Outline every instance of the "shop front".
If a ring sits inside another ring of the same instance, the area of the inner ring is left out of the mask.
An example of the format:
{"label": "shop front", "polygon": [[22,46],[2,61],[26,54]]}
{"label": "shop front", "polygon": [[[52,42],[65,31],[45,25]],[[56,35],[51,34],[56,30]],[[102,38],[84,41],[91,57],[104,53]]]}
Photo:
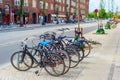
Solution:
{"label": "shop front", "polygon": [[[14,21],[16,24],[20,24],[20,14],[19,10],[15,10],[14,17]],[[25,12],[24,10],[23,15],[23,21],[24,25],[25,23],[29,23],[29,12]]]}

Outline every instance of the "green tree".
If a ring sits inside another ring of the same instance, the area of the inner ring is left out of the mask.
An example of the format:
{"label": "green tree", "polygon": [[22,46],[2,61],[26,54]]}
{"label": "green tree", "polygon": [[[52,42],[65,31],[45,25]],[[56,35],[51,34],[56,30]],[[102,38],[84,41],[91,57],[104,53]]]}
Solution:
{"label": "green tree", "polygon": [[106,13],[105,9],[100,9],[98,13],[99,13],[99,18],[103,18],[101,19],[106,18]]}
{"label": "green tree", "polygon": [[65,6],[66,14],[66,21],[70,20],[69,19],[68,7],[68,5]]}
{"label": "green tree", "polygon": [[59,10],[59,7],[57,5],[56,8],[56,15],[58,19]]}
{"label": "green tree", "polygon": [[73,19],[76,18],[76,10],[74,10]]}
{"label": "green tree", "polygon": [[92,12],[90,13],[85,17],[90,18],[94,18],[95,14],[96,13]]}
{"label": "green tree", "polygon": [[112,18],[113,13],[110,11],[107,13],[108,18]]}
{"label": "green tree", "polygon": [[56,8],[56,12],[57,24],[59,23],[58,20],[59,8],[57,4]]}
{"label": "green tree", "polygon": [[120,15],[118,15],[119,20],[120,19]]}
{"label": "green tree", "polygon": [[24,0],[20,0],[20,10],[19,8],[20,16],[20,27],[23,27],[23,10]]}

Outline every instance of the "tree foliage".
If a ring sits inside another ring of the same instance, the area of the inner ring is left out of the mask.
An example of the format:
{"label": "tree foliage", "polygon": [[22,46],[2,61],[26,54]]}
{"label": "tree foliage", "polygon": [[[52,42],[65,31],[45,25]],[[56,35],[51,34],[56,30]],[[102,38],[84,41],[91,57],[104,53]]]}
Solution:
{"label": "tree foliage", "polygon": [[23,16],[23,8],[24,0],[20,0],[20,16]]}
{"label": "tree foliage", "polygon": [[99,14],[99,18],[106,18],[106,13],[105,9],[100,9],[98,13]]}
{"label": "tree foliage", "polygon": [[69,20],[69,15],[68,10],[68,6],[67,4],[65,8],[66,12],[66,20]]}

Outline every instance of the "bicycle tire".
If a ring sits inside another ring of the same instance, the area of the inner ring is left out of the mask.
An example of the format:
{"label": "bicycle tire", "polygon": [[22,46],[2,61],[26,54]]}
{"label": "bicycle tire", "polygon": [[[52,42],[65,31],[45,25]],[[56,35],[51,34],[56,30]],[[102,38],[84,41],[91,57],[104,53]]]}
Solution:
{"label": "bicycle tire", "polygon": [[[44,61],[45,67],[44,67],[47,73],[53,76],[59,76],[64,74],[64,71],[65,71],[65,64],[62,58],[58,54],[49,54],[49,59],[47,60],[48,62],[46,63],[46,60],[45,61],[43,60]],[[58,64],[59,68],[58,67],[56,67]],[[59,70],[57,71],[58,68]],[[60,68],[60,69],[59,69]]]}
{"label": "bicycle tire", "polygon": [[[33,64],[33,61],[28,54],[25,54],[24,60],[23,57],[23,53],[24,55],[23,51],[19,51],[14,53],[13,54],[11,57],[11,63],[14,68],[20,71],[26,71],[30,69]],[[20,61],[20,59],[21,59],[21,60]],[[15,63],[16,63],[16,64],[15,65]],[[21,65],[21,66],[20,67],[20,65]]]}
{"label": "bicycle tire", "polygon": [[41,55],[40,51],[34,48],[30,48],[33,49],[29,52],[33,55],[32,56],[38,61],[36,62],[34,59],[33,62],[32,68],[36,68],[38,66],[40,65],[38,63],[36,63],[41,61]]}
{"label": "bicycle tire", "polygon": [[79,63],[80,59],[79,61],[80,57],[80,55],[73,45],[69,45],[71,46],[67,47],[67,49],[66,49],[70,57],[71,63],[70,68],[72,68],[76,67]]}
{"label": "bicycle tire", "polygon": [[65,69],[64,74],[68,72],[70,68],[71,64],[70,56],[69,56],[67,51],[63,50],[57,50],[58,53],[56,54],[59,54],[62,58],[64,61],[65,65]]}

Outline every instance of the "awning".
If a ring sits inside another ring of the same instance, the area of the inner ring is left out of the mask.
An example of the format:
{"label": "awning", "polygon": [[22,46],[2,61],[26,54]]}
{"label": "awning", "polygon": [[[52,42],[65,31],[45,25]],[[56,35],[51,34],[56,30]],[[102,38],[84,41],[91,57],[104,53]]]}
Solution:
{"label": "awning", "polygon": [[52,17],[56,17],[56,14],[51,14]]}
{"label": "awning", "polygon": [[[18,10],[19,11],[15,11],[14,15],[20,15],[20,11]],[[23,16],[24,14],[29,15],[29,12],[25,11],[23,12]]]}
{"label": "awning", "polygon": [[[64,15],[58,15],[58,17],[67,17]],[[56,17],[56,14],[51,14],[52,17]]]}
{"label": "awning", "polygon": [[64,15],[58,15],[58,17],[67,17]]}

